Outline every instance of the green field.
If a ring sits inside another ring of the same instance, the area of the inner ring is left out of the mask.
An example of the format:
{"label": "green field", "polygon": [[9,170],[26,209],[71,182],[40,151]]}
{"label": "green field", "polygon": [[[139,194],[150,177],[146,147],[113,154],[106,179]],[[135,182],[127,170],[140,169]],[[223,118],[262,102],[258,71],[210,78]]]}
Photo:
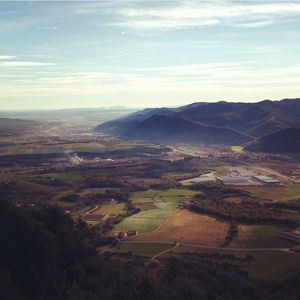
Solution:
{"label": "green field", "polygon": [[64,182],[78,182],[83,179],[82,178],[81,174],[78,172],[62,172],[58,173],[53,173],[43,174],[43,177],[49,176],[49,177],[60,180]]}
{"label": "green field", "polygon": [[261,240],[269,238],[273,236],[278,236],[280,232],[282,232],[283,229],[275,225],[256,225],[251,232],[251,235],[254,240]]}
{"label": "green field", "polygon": [[117,215],[121,213],[124,212],[125,204],[123,203],[113,203],[111,204],[107,204],[101,205],[101,207],[92,214],[108,215],[112,215],[110,214]]}
{"label": "green field", "polygon": [[192,196],[196,194],[198,194],[201,192],[182,189],[169,189],[164,191],[158,190],[150,189],[146,191],[136,192],[132,193],[131,199],[147,198],[164,197],[171,197],[188,196]]}
{"label": "green field", "polygon": [[123,251],[126,251],[141,255],[145,255],[145,256],[149,255],[153,256],[159,253],[172,248],[174,247],[174,243],[153,243],[129,242],[121,242],[118,244],[118,248]]}
{"label": "green field", "polygon": [[91,206],[86,206],[82,208],[73,212],[72,211],[72,216],[75,217],[79,217],[81,216],[86,212],[92,208]]}
{"label": "green field", "polygon": [[30,175],[6,175],[6,176],[1,179],[3,180],[11,181],[16,183],[16,189],[22,191],[35,192],[41,192],[43,191],[48,192],[53,191],[56,189],[50,186],[46,186],[38,183],[34,181],[34,176]]}
{"label": "green field", "polygon": [[144,146],[152,148],[156,148],[160,146],[152,144],[122,143],[122,142],[111,146],[107,146],[99,142],[91,142],[89,143],[75,143],[55,145],[39,146],[29,146],[25,148],[20,146],[10,147],[4,147],[0,155],[5,155],[9,154],[16,155],[41,154],[49,154],[58,153],[75,152],[79,153],[82,152],[101,152],[105,150],[128,150],[133,149],[140,146]]}
{"label": "green field", "polygon": [[98,221],[87,221],[86,223],[91,226],[95,226],[100,224],[100,222]]}
{"label": "green field", "polygon": [[54,198],[54,200],[60,200],[60,199],[72,194],[73,194],[75,193],[71,190],[65,190],[63,191],[57,193],[57,194]]}
{"label": "green field", "polygon": [[158,209],[152,209],[144,211],[141,212],[124,219],[121,223],[117,224],[115,227],[116,230],[135,230],[139,232],[147,232],[155,230],[158,226],[162,223],[172,214],[174,210],[157,208]]}
{"label": "green field", "polygon": [[112,146],[111,150],[125,150],[132,149],[137,147],[144,146],[150,148],[159,148],[160,146],[155,144],[139,143],[129,143],[121,142],[117,144]]}
{"label": "green field", "polygon": [[158,227],[175,211],[178,206],[180,198],[185,197],[192,196],[200,192],[186,190],[182,189],[170,189],[165,191],[157,190],[150,190],[141,192],[137,192],[133,193],[131,197],[134,204],[143,211],[124,219],[121,223],[117,224],[115,228],[117,230],[135,230],[139,232],[149,232],[154,230]]}
{"label": "green field", "polygon": [[208,171],[211,172],[216,172],[220,173],[226,171],[232,167],[228,165],[220,165],[218,166],[214,166],[209,168]]}
{"label": "green field", "polygon": [[0,154],[2,155],[9,154],[18,155],[39,154],[51,154],[55,153],[76,152],[85,152],[102,151],[106,149],[106,146],[102,144],[96,143],[92,143],[86,144],[88,143],[79,144],[81,143],[77,143],[75,144],[55,145],[44,147],[28,147],[24,149],[23,147],[15,147],[13,148],[3,149],[3,153]]}
{"label": "green field", "polygon": [[241,146],[232,146],[231,149],[233,152],[239,153],[243,153],[244,152],[244,148]]}
{"label": "green field", "polygon": [[265,187],[248,187],[244,189],[250,192],[250,193],[256,197],[278,201],[287,201],[300,198],[300,184],[290,184],[285,186],[271,187],[263,186]]}

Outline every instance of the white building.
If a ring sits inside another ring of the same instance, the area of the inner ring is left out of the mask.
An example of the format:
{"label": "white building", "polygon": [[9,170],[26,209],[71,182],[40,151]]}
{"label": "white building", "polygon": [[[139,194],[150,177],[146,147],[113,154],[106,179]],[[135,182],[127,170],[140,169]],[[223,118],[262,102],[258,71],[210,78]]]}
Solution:
{"label": "white building", "polygon": [[257,181],[262,184],[267,185],[278,185],[280,182],[278,180],[271,178],[267,176],[259,175],[255,175],[257,176],[253,176],[253,179]]}

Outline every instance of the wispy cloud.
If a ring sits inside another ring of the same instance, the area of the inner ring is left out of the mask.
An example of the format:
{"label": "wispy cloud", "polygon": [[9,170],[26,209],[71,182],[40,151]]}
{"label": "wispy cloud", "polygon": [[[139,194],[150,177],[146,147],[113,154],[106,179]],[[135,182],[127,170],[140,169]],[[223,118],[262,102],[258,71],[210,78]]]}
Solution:
{"label": "wispy cloud", "polygon": [[258,83],[263,82],[266,84],[288,82],[299,82],[300,72],[300,65],[293,66],[261,68],[258,62],[252,61],[244,61],[246,62],[232,63],[211,63],[195,64],[161,67],[154,67],[137,69],[144,73],[144,75],[149,74],[155,76],[167,78],[175,80],[178,84],[189,82],[187,83],[207,84],[205,83],[215,84],[220,83],[224,84],[229,83],[233,84],[250,83]]}
{"label": "wispy cloud", "polygon": [[288,20],[292,16],[300,16],[300,3],[290,2],[274,3],[263,1],[250,3],[250,2],[243,3],[239,1],[212,1],[194,2],[177,2],[172,6],[166,5],[161,1],[162,5],[154,7],[136,6],[127,8],[115,9],[114,12],[119,18],[117,22],[112,22],[108,25],[115,26],[139,29],[177,28],[188,27],[200,27],[211,26],[222,23],[227,24],[238,24],[242,27],[251,28],[266,26],[278,21]]}
{"label": "wispy cloud", "polygon": [[52,66],[56,64],[54,63],[50,63],[34,61],[7,61],[3,62],[0,62],[0,67],[35,67],[48,66]]}
{"label": "wispy cloud", "polygon": [[267,26],[273,25],[275,22],[275,20],[267,20],[263,21],[258,21],[247,23],[241,23],[237,24],[237,26],[247,28],[257,28]]}
{"label": "wispy cloud", "polygon": [[239,70],[244,69],[245,64],[252,64],[255,62],[239,62],[235,63],[209,63],[195,64],[181,65],[161,67],[157,67],[141,68],[136,70],[155,72],[159,72],[161,74],[172,76],[195,75],[203,74],[207,74],[209,72],[219,72],[223,70],[231,70],[229,71],[235,70]]}
{"label": "wispy cloud", "polygon": [[15,58],[15,56],[9,55],[1,55],[0,53],[0,60],[7,60]]}
{"label": "wispy cloud", "polygon": [[165,19],[161,18],[161,19],[155,21],[153,20],[136,20],[117,22],[111,23],[108,25],[112,26],[125,27],[133,29],[164,29],[175,28],[179,29],[183,27],[204,27],[216,25],[220,23],[220,21],[215,19],[198,19],[200,20],[186,19],[177,20],[171,19]]}

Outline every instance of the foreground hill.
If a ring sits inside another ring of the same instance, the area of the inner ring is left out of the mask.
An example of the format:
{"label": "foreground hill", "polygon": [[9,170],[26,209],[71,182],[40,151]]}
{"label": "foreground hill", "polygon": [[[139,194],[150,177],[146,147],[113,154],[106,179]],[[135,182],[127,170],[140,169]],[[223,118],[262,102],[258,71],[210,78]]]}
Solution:
{"label": "foreground hill", "polygon": [[98,253],[96,249],[108,240],[91,230],[83,223],[76,223],[58,207],[28,208],[18,208],[7,202],[0,196],[0,240],[5,242],[1,243],[0,258],[0,299],[13,300],[113,300],[165,299],[172,300],[198,299],[207,300],[215,299],[234,300],[250,300],[254,299],[275,300],[299,299],[299,271],[291,274],[280,282],[265,282],[254,280],[241,267],[250,262],[252,258],[248,256],[238,258],[231,255],[212,253],[193,254],[189,253],[175,256],[160,258],[158,263],[151,263],[149,258],[131,255],[130,253]]}
{"label": "foreground hill", "polygon": [[250,144],[247,148],[248,150],[257,152],[278,153],[300,153],[300,129],[292,128],[287,128],[265,136]]}
{"label": "foreground hill", "polygon": [[200,102],[177,108],[164,108],[146,109],[127,116],[123,118],[107,122],[96,127],[96,131],[119,136],[136,139],[188,142],[207,144],[239,144],[259,138],[285,128],[300,128],[300,99],[285,99],[280,101],[273,101],[267,100],[256,103],[234,103],[222,101],[215,103]]}

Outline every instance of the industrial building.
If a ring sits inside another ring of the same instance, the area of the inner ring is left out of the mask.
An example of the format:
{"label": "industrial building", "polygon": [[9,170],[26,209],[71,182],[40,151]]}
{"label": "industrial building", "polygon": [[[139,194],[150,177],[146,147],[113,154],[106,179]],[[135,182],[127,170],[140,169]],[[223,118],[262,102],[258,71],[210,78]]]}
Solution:
{"label": "industrial building", "polygon": [[248,183],[248,179],[244,177],[240,176],[236,176],[232,175],[233,176],[222,176],[216,177],[216,181],[225,185],[244,185]]}
{"label": "industrial building", "polygon": [[280,182],[278,180],[271,178],[267,176],[260,175],[257,175],[253,176],[253,179],[264,185],[278,185]]}

